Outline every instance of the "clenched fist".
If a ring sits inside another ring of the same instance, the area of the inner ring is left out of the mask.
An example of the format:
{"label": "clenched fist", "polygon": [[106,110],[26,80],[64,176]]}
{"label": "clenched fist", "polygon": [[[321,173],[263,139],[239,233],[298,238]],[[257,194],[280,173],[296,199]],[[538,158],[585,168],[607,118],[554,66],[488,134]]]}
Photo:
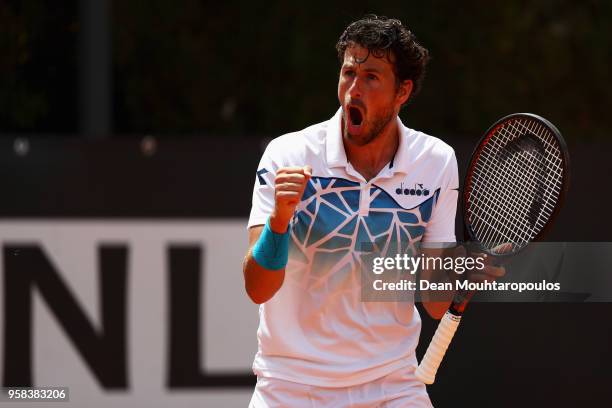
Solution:
{"label": "clenched fist", "polygon": [[309,165],[302,167],[286,167],[278,169],[275,180],[275,207],[270,219],[270,226],[273,231],[278,233],[282,233],[286,232],[289,222],[293,216],[297,205],[300,201],[312,173],[312,169]]}

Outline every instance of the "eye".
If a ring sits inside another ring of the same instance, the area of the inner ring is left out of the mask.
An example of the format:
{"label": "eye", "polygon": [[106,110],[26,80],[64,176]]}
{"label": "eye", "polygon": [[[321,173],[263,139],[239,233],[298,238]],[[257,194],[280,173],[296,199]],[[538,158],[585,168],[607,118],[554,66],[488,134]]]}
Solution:
{"label": "eye", "polygon": [[378,78],[375,74],[369,73],[367,76],[368,79],[371,80],[378,80]]}
{"label": "eye", "polygon": [[351,69],[346,69],[344,72],[344,76],[350,77],[354,77],[355,75],[355,71]]}

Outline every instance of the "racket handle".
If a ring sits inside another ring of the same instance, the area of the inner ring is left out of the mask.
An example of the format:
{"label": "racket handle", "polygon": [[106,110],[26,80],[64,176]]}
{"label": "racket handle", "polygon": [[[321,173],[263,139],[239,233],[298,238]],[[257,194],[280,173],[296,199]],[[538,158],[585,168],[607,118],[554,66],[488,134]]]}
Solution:
{"label": "racket handle", "polygon": [[436,373],[450,343],[456,331],[462,317],[455,315],[448,310],[442,318],[423,358],[415,373],[416,377],[425,384],[434,384]]}

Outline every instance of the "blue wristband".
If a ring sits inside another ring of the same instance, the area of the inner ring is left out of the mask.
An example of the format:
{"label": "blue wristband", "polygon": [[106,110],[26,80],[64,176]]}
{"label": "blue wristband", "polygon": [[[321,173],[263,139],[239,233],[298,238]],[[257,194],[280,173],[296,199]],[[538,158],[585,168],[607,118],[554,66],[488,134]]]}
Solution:
{"label": "blue wristband", "polygon": [[271,230],[268,220],[252,250],[252,256],[257,263],[264,268],[270,270],[279,270],[284,269],[288,261],[289,233],[288,231],[282,234],[276,233]]}

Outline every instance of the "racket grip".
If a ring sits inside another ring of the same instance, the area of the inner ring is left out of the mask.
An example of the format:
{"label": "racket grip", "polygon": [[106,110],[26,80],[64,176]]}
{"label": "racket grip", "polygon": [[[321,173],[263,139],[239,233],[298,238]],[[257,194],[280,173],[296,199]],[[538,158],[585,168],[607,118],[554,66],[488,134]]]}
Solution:
{"label": "racket grip", "polygon": [[448,310],[442,318],[423,358],[415,373],[416,377],[425,384],[434,384],[436,373],[450,343],[460,323],[461,317],[453,314]]}

